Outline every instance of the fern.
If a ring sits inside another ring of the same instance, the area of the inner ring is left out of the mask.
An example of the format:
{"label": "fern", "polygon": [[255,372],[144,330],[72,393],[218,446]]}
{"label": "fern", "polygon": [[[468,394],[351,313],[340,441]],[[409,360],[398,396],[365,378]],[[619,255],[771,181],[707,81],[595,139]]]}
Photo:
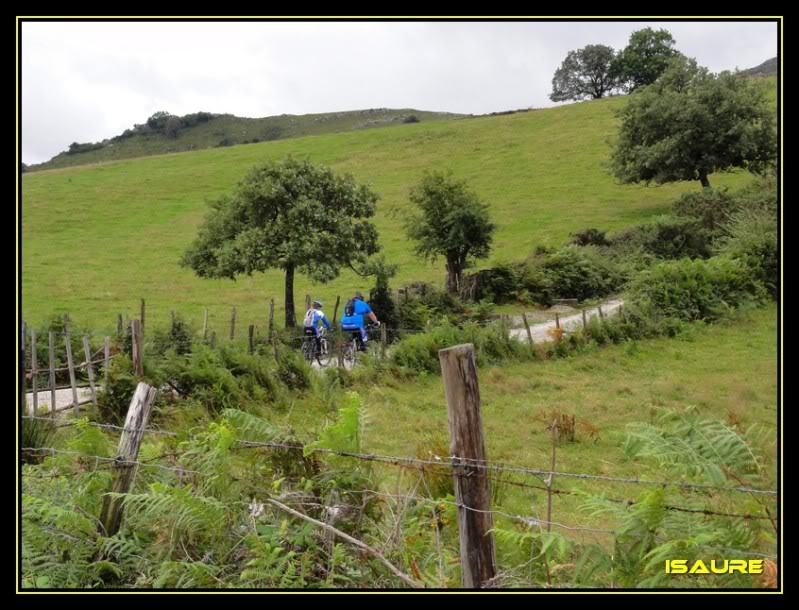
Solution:
{"label": "fern", "polygon": [[229,409],[223,412],[224,421],[233,429],[237,430],[244,439],[256,441],[267,442],[279,437],[278,429],[270,423],[263,419],[237,409]]}
{"label": "fern", "polygon": [[724,484],[728,479],[728,472],[736,473],[738,478],[745,479],[761,474],[761,466],[749,444],[734,428],[716,420],[699,417],[694,408],[690,408],[683,413],[671,410],[664,410],[655,425],[640,423],[628,425],[628,434],[625,444],[625,452],[628,457],[642,457],[656,459],[661,467],[688,477],[697,477],[716,485]]}
{"label": "fern", "polygon": [[338,419],[324,428],[320,433],[317,441],[306,446],[306,455],[310,454],[314,448],[323,448],[337,451],[358,452],[362,450],[364,436],[368,420],[368,416],[357,392],[348,392],[345,397],[343,405],[339,409]]}
{"label": "fern", "polygon": [[174,488],[157,482],[150,485],[148,493],[128,494],[108,494],[114,497],[123,497],[126,512],[141,528],[156,531],[165,531],[169,533],[173,549],[180,543],[192,543],[200,539],[209,539],[217,536],[226,515],[226,506],[217,499],[194,494],[189,487]]}
{"label": "fern", "polygon": [[157,588],[204,588],[217,587],[219,583],[217,576],[223,568],[209,563],[194,561],[168,561],[161,564],[159,571],[159,575],[155,581],[153,586]]}
{"label": "fern", "polygon": [[261,588],[302,588],[307,585],[305,560],[298,557],[296,552],[287,550],[281,546],[265,540],[256,535],[253,535],[247,539],[254,557],[248,561],[240,576],[241,584],[246,587]]}

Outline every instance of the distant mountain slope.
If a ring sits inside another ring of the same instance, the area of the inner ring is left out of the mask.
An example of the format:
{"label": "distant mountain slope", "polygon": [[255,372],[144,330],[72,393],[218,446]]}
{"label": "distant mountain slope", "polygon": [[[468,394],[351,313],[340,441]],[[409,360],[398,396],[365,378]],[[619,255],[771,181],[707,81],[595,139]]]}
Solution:
{"label": "distant mountain slope", "polygon": [[247,118],[226,114],[196,113],[180,117],[164,113],[156,113],[144,123],[102,142],[70,145],[69,149],[46,162],[26,167],[27,172],[154,155],[291,138],[389,126],[400,124],[459,118],[465,116],[452,113],[422,111],[413,109],[392,109],[380,108],[354,111],[301,115],[283,115],[260,118]]}
{"label": "distant mountain slope", "polygon": [[777,57],[770,58],[758,66],[742,71],[745,73],[754,76],[775,76],[778,74],[779,66]]}

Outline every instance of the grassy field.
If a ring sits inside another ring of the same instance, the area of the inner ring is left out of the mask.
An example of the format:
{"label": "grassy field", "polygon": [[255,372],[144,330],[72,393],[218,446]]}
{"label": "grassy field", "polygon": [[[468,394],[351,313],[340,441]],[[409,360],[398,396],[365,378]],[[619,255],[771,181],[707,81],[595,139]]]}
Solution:
{"label": "grassy field", "polygon": [[283,115],[259,118],[238,117],[233,115],[219,115],[207,122],[180,130],[174,138],[168,137],[161,133],[137,134],[131,137],[112,140],[103,148],[78,154],[61,153],[47,162],[31,166],[31,171],[59,168],[147,156],[247,143],[252,143],[254,139],[262,142],[274,140],[389,126],[400,124],[411,115],[421,121],[454,119],[464,115],[408,109],[369,109],[344,112],[301,115]]}
{"label": "grassy field", "polygon": [[[677,478],[651,463],[625,460],[622,448],[626,424],[651,420],[660,406],[675,409],[697,406],[702,415],[717,418],[744,431],[762,458],[773,488],[775,477],[777,400],[776,305],[759,309],[741,312],[733,322],[711,326],[696,325],[691,333],[676,339],[655,339],[602,348],[559,360],[515,364],[479,370],[479,377],[486,448],[489,460],[545,469],[549,466],[551,442],[541,417],[543,412],[555,409],[577,417],[576,442],[562,442],[557,447],[557,470],[654,479]],[[403,383],[389,378],[377,381],[363,394],[369,421],[364,437],[365,450],[383,455],[428,455],[429,449],[441,456],[448,448],[446,404],[440,377],[430,376]],[[509,487],[501,505],[504,510],[543,517],[545,492]],[[617,497],[635,498],[643,489],[633,485],[583,482],[563,479],[557,483],[561,488],[578,488]],[[297,403],[287,417],[298,431],[319,429],[327,414],[323,407]],[[587,519],[578,509],[579,499],[569,495],[554,497],[555,521],[607,526],[604,521]],[[747,499],[721,494],[715,499],[721,507]],[[390,480],[396,469],[385,467],[385,474]],[[419,475],[409,472],[410,481]]]}
{"label": "grassy field", "polygon": [[[148,321],[166,321],[172,308],[199,323],[204,307],[210,307],[211,328],[224,329],[232,305],[238,308],[239,329],[250,323],[265,324],[268,298],[275,297],[282,311],[282,276],[277,271],[234,281],[198,279],[177,264],[184,249],[191,241],[206,211],[204,200],[228,191],[254,163],[297,154],[354,174],[361,181],[369,182],[381,196],[376,222],[387,258],[401,266],[394,285],[413,280],[443,281],[443,263],[432,265],[417,260],[401,229],[401,213],[407,206],[408,190],[425,169],[452,169],[457,176],[468,178],[476,191],[491,205],[492,215],[499,227],[491,262],[521,258],[539,244],[558,245],[577,229],[593,226],[613,231],[664,212],[679,193],[700,188],[698,182],[655,187],[617,185],[604,167],[615,125],[613,110],[626,101],[620,97],[504,116],[421,123],[191,152],[25,174],[23,180],[23,312],[28,323],[38,324],[54,313],[70,312],[76,322],[99,330],[113,328],[117,312],[134,315],[140,298],[147,299]],[[332,284],[315,286],[299,275],[294,289],[299,304],[307,291],[328,303],[366,285],[353,274],[345,274]],[[740,186],[749,180],[747,173],[710,177],[714,185]]]}

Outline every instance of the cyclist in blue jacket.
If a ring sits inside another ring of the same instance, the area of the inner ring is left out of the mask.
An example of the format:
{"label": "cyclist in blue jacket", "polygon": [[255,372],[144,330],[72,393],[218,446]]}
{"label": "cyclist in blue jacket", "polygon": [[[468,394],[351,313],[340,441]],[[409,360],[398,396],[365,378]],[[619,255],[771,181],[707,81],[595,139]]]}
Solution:
{"label": "cyclist in blue jacket", "polygon": [[366,351],[366,347],[368,340],[368,335],[366,331],[366,318],[372,321],[378,327],[380,323],[369,305],[365,301],[361,292],[356,292],[353,298],[348,301],[344,308],[343,316],[341,320],[341,329],[347,331],[359,331],[361,340],[360,347],[361,351]]}

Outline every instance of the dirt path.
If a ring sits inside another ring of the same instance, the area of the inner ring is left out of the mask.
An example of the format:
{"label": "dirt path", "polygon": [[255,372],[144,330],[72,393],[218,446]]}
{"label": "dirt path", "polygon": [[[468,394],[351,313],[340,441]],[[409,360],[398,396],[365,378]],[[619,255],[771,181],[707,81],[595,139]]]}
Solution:
{"label": "dirt path", "polygon": [[[70,388],[56,390],[56,412],[69,408],[73,401],[72,392]],[[41,390],[38,392],[38,408],[39,414],[50,412],[51,394],[50,390]],[[91,396],[90,388],[77,388],[78,402],[90,400]],[[27,402],[26,407],[28,414],[33,414],[33,392],[28,392],[26,396]]]}
{"label": "dirt path", "polygon": [[[556,326],[556,322],[554,320],[543,323],[534,324],[530,326],[533,341],[537,343],[553,341],[553,337],[550,333]],[[589,320],[599,316],[599,308],[601,305],[603,315],[608,316],[612,316],[617,314],[621,305],[623,304],[623,300],[609,300],[596,307],[589,308],[585,309],[586,319]],[[560,326],[566,332],[573,331],[582,326],[582,313],[578,313],[560,316]],[[525,341],[527,340],[526,328],[515,328],[510,331],[510,335],[520,340]]]}

